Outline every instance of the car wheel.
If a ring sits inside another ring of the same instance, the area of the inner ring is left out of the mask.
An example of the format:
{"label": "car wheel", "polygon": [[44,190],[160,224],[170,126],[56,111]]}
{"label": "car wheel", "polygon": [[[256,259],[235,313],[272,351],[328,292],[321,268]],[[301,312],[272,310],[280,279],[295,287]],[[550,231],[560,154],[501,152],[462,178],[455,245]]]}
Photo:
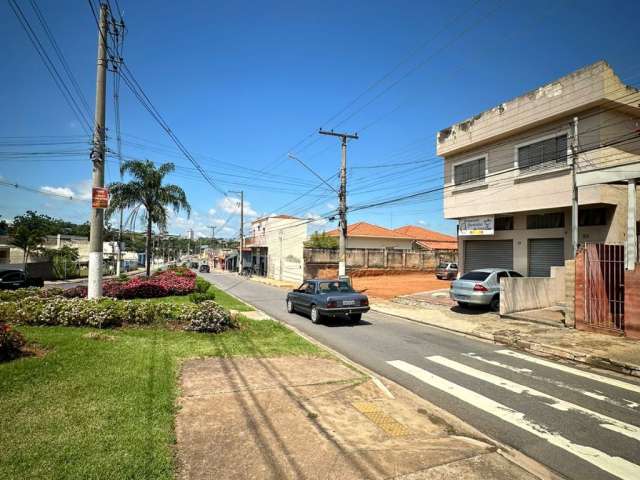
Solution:
{"label": "car wheel", "polygon": [[287,312],[289,313],[293,313],[295,312],[295,308],[291,300],[289,299],[288,298],[286,303],[287,305]]}
{"label": "car wheel", "polygon": [[312,323],[316,324],[319,323],[321,317],[319,312],[316,306],[314,304],[311,309],[310,316]]}
{"label": "car wheel", "polygon": [[360,313],[356,313],[358,314],[353,314],[349,315],[349,320],[353,323],[360,323],[360,322],[362,318],[362,314]]}
{"label": "car wheel", "polygon": [[499,295],[497,295],[493,297],[490,304],[490,309],[495,312],[495,311],[499,311],[500,307],[500,302]]}

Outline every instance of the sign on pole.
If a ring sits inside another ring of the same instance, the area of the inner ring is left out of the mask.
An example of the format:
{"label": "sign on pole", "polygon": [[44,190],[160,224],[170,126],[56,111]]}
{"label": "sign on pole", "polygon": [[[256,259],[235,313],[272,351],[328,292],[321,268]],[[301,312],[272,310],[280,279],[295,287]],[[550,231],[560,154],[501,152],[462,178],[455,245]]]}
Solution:
{"label": "sign on pole", "polygon": [[462,236],[489,235],[494,235],[494,216],[481,216],[479,217],[469,217],[460,219],[459,228],[459,235]]}
{"label": "sign on pole", "polygon": [[101,208],[103,209],[108,208],[109,200],[109,193],[108,188],[102,187],[92,187],[92,208]]}

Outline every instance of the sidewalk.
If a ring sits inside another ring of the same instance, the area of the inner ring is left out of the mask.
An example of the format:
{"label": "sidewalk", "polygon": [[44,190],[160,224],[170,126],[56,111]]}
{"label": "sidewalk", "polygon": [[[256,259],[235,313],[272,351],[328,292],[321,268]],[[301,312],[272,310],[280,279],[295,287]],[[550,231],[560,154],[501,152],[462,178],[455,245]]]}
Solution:
{"label": "sidewalk", "polygon": [[176,421],[178,478],[183,480],[228,479],[379,479],[432,480],[450,478],[505,480],[514,478],[529,480],[537,478],[523,469],[520,461],[507,458],[508,453],[469,426],[395,384],[385,385],[331,358],[280,357],[276,358],[230,358],[192,359],[184,363],[181,374],[180,408]]}
{"label": "sidewalk", "polygon": [[535,354],[552,356],[584,363],[597,367],[605,368],[629,375],[640,376],[640,342],[620,337],[580,331],[572,328],[563,328],[524,321],[501,318],[492,313],[479,311],[472,313],[458,313],[445,306],[420,304],[407,304],[388,301],[377,301],[371,304],[372,310],[404,318],[425,324],[473,336],[524,350]]}

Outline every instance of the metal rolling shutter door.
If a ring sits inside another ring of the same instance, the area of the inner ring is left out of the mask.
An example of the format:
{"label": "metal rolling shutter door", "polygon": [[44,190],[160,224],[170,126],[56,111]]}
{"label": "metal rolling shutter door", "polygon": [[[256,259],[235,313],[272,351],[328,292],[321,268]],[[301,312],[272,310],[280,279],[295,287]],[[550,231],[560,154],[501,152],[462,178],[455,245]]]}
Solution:
{"label": "metal rolling shutter door", "polygon": [[559,238],[555,239],[528,239],[528,276],[535,277],[550,277],[550,266],[564,266],[564,239]]}
{"label": "metal rolling shutter door", "polygon": [[469,241],[465,241],[464,266],[464,271],[468,272],[472,270],[484,268],[503,268],[509,270],[513,269],[513,240],[477,240]]}

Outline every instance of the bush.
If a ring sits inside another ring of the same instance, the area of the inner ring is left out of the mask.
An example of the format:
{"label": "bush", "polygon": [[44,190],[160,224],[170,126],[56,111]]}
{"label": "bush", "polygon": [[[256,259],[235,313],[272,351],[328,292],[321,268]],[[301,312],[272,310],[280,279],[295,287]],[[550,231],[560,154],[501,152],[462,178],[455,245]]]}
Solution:
{"label": "bush", "polygon": [[26,344],[23,336],[9,325],[3,322],[0,322],[0,362],[13,359],[19,357],[22,353],[22,347]]}
{"label": "bush", "polygon": [[28,288],[24,288],[13,290],[0,290],[0,302],[15,301],[30,297],[49,298],[63,294],[63,289],[59,288],[53,288],[47,289],[36,287],[30,287]]}
{"label": "bush", "polygon": [[211,283],[201,277],[196,277],[196,282],[195,286],[196,292],[201,293],[207,293],[207,292],[211,286]]}
{"label": "bush", "polygon": [[238,327],[236,320],[231,316],[229,312],[213,301],[205,301],[198,304],[193,304],[184,305],[179,318],[182,321],[187,323],[184,328],[185,330],[198,332],[219,333],[229,329]]}
{"label": "bush", "polygon": [[195,303],[201,303],[205,301],[211,301],[215,300],[215,294],[213,291],[209,290],[205,292],[195,292],[189,295],[189,298],[190,302]]}

